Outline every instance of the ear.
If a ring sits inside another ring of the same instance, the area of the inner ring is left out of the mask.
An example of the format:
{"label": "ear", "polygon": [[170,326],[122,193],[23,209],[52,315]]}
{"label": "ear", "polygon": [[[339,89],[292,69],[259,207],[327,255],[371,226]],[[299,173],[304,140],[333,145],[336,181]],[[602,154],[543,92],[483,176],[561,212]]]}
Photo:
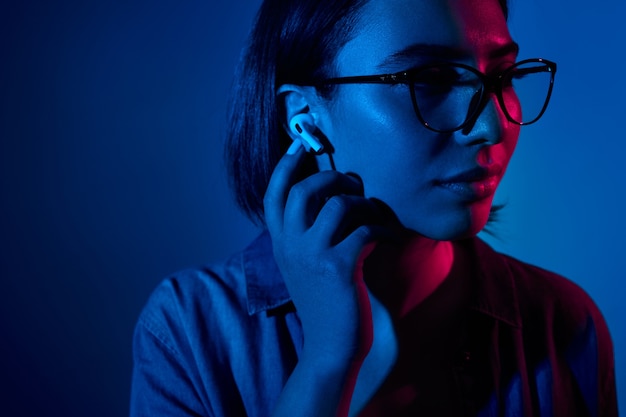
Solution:
{"label": "ear", "polygon": [[284,84],[279,87],[277,91],[277,102],[278,102],[284,129],[293,140],[299,140],[289,127],[289,122],[296,116],[300,114],[308,114],[312,116],[315,124],[314,140],[323,146],[323,150],[315,155],[316,162],[320,170],[327,169],[333,169],[332,154],[334,150],[324,132],[327,116],[327,108],[324,100],[319,97],[316,88],[309,86],[301,86],[290,84]]}
{"label": "ear", "polygon": [[315,109],[318,107],[319,100],[316,91],[314,87],[306,87],[290,84],[284,84],[279,87],[277,91],[277,100],[279,104],[283,126],[288,134],[294,139],[293,134],[288,126],[291,119],[298,114],[307,113],[311,114],[316,122],[317,120]]}

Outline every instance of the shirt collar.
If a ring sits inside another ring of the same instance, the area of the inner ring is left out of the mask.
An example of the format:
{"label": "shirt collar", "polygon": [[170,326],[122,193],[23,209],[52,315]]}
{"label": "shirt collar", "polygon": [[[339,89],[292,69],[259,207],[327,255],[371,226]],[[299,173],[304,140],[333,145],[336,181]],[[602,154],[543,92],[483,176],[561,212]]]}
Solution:
{"label": "shirt collar", "polygon": [[271,310],[283,306],[291,301],[290,297],[281,274],[274,260],[270,235],[267,231],[263,231],[243,252],[243,265],[247,289],[247,295],[248,313],[251,315],[264,311]]}
{"label": "shirt collar", "polygon": [[[475,266],[478,289],[477,294],[471,305],[472,309],[496,319],[514,327],[521,327],[521,321],[518,301],[513,274],[509,267],[510,258],[496,252],[488,245],[480,239],[476,237],[463,242],[469,246],[470,253],[476,254],[473,258],[477,260]],[[288,304],[291,300],[283,279],[273,256],[270,234],[265,230],[243,251],[243,265],[247,288],[247,295],[248,313],[252,315],[264,311],[272,310]]]}
{"label": "shirt collar", "polygon": [[490,316],[511,326],[521,328],[522,324],[514,275],[510,268],[511,258],[495,251],[486,243],[477,237],[466,240],[476,261],[475,266],[475,276],[478,288],[476,297],[474,297],[470,307],[477,311]]}

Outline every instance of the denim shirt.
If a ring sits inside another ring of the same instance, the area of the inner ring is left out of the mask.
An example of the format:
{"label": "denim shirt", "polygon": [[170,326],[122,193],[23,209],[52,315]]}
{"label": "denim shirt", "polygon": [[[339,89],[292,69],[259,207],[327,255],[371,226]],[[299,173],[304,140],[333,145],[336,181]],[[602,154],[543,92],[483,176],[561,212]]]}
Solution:
{"label": "denim shirt", "polygon": [[[157,416],[268,417],[297,361],[304,340],[299,320],[273,256],[269,234],[265,232],[243,251],[216,265],[182,272],[167,279],[153,292],[136,325],[133,344],[133,366],[130,416]],[[455,383],[447,402],[457,415],[502,416],[617,416],[616,393],[612,345],[606,324],[592,300],[576,285],[562,277],[495,252],[478,237],[454,244],[466,245],[476,262],[473,273],[477,278],[468,319],[468,332],[462,352],[463,361],[451,361],[450,371]],[[446,415],[417,401],[413,407],[385,415]],[[416,386],[424,382],[416,375]]]}

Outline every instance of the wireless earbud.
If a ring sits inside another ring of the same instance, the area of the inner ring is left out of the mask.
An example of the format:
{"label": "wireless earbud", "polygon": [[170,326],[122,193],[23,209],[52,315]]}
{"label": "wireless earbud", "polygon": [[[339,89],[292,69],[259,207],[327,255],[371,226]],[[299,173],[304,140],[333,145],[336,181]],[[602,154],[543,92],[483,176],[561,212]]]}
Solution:
{"label": "wireless earbud", "polygon": [[301,141],[307,152],[313,151],[315,153],[320,153],[323,149],[323,144],[316,138],[315,138],[311,132],[315,130],[315,122],[312,115],[306,113],[302,113],[292,117],[289,123],[289,127],[292,133],[301,139]]}

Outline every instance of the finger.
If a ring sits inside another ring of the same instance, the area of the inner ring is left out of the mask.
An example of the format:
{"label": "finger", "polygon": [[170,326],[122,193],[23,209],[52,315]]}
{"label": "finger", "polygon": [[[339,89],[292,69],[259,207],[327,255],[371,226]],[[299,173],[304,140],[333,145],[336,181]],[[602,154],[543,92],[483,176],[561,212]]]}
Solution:
{"label": "finger", "polygon": [[325,243],[331,246],[335,246],[361,225],[382,225],[384,222],[383,214],[378,205],[371,200],[365,198],[360,196],[348,195],[338,195],[333,197],[328,200],[320,212],[315,221],[312,231],[316,234],[318,239],[323,239]]}
{"label": "finger", "polygon": [[284,214],[285,224],[289,223],[289,227],[298,232],[303,232],[312,226],[320,210],[328,200],[330,198],[336,195],[363,195],[363,189],[362,184],[359,180],[336,171],[329,170],[317,173],[301,181],[292,187],[289,193]]}
{"label": "finger", "polygon": [[353,259],[359,259],[365,247],[370,243],[391,238],[395,239],[395,234],[386,227],[376,224],[369,224],[359,226],[346,236],[336,247],[336,249],[340,250]]}
{"label": "finger", "polygon": [[292,186],[296,181],[298,168],[306,153],[300,141],[295,141],[288,151],[278,162],[271,176],[264,198],[264,212],[266,224],[271,232],[276,232],[282,230],[284,210],[288,194]]}

